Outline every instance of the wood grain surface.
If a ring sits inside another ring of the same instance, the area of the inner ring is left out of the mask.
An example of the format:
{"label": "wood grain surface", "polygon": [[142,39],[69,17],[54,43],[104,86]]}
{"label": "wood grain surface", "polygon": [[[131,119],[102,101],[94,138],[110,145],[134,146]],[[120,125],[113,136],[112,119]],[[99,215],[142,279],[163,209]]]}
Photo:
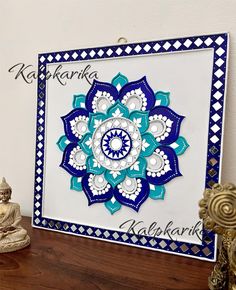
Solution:
{"label": "wood grain surface", "polygon": [[42,230],[36,229],[32,229],[30,223],[30,218],[24,218],[22,224],[28,231],[31,238],[31,244],[28,248],[12,253],[0,254],[0,290],[39,290],[43,289],[72,290],[122,290],[126,289],[149,290],[157,289],[164,290],[207,290],[207,279],[214,265],[213,263],[205,262],[183,257],[115,244]]}

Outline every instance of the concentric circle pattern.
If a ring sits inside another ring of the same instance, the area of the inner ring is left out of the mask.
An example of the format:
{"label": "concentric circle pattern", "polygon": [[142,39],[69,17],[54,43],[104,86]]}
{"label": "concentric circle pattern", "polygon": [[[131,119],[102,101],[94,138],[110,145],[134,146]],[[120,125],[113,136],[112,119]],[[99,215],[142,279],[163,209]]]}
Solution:
{"label": "concentric circle pattern", "polygon": [[217,224],[223,227],[231,228],[235,228],[236,224],[236,206],[235,208],[236,200],[236,195],[232,192],[228,191],[224,191],[214,195],[209,201],[208,208],[208,213],[212,220]]}
{"label": "concentric circle pattern", "polygon": [[108,169],[113,170],[122,170],[127,168],[131,166],[136,161],[139,156],[141,149],[142,142],[140,132],[135,124],[126,118],[120,117],[114,117],[106,120],[99,125],[95,131],[92,137],[92,149],[94,156],[99,162],[102,166]]}
{"label": "concentric circle pattern", "polygon": [[103,136],[101,142],[101,147],[102,151],[106,157],[112,160],[119,160],[125,158],[129,153],[132,147],[132,141],[130,135],[124,130],[120,128],[115,128],[108,130]]}

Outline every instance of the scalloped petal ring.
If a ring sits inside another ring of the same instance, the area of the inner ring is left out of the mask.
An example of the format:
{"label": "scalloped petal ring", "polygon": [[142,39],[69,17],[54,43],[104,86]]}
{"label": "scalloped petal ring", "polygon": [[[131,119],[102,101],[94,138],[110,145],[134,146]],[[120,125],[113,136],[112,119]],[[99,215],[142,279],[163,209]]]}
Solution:
{"label": "scalloped petal ring", "polygon": [[181,124],[184,118],[169,108],[169,94],[159,91],[155,93],[148,83],[145,76],[139,80],[130,82],[127,77],[119,72],[110,83],[95,81],[86,95],[82,94],[73,96],[73,110],[63,117],[64,133],[58,140],[57,145],[63,153],[62,161],[60,166],[71,175],[71,189],[83,191],[88,200],[88,204],[103,203],[112,215],[124,206],[138,212],[149,196],[153,200],[164,199],[165,189],[164,184],[181,175],[179,168],[178,155],[182,155],[189,146],[185,138],[179,135]]}

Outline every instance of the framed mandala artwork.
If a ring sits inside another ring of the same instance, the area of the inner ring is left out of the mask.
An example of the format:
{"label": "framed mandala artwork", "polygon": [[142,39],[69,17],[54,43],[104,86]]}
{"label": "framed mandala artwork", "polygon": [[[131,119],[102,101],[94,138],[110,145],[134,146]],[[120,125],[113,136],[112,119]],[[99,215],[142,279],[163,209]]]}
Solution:
{"label": "framed mandala artwork", "polygon": [[220,181],[224,101],[226,86],[226,72],[228,48],[228,34],[220,34],[90,48],[39,54],[39,63],[35,183],[33,227],[46,229],[128,245],[212,261],[216,258],[216,236],[204,228],[198,215],[198,202],[202,197],[204,189]]}

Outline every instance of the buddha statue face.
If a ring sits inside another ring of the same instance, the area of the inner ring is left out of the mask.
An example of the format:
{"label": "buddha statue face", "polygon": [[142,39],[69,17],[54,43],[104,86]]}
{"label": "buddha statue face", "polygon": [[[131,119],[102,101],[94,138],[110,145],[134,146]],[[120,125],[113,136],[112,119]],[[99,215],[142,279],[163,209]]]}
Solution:
{"label": "buddha statue face", "polygon": [[0,189],[0,201],[3,203],[7,203],[11,198],[11,191],[12,193],[11,189]]}

